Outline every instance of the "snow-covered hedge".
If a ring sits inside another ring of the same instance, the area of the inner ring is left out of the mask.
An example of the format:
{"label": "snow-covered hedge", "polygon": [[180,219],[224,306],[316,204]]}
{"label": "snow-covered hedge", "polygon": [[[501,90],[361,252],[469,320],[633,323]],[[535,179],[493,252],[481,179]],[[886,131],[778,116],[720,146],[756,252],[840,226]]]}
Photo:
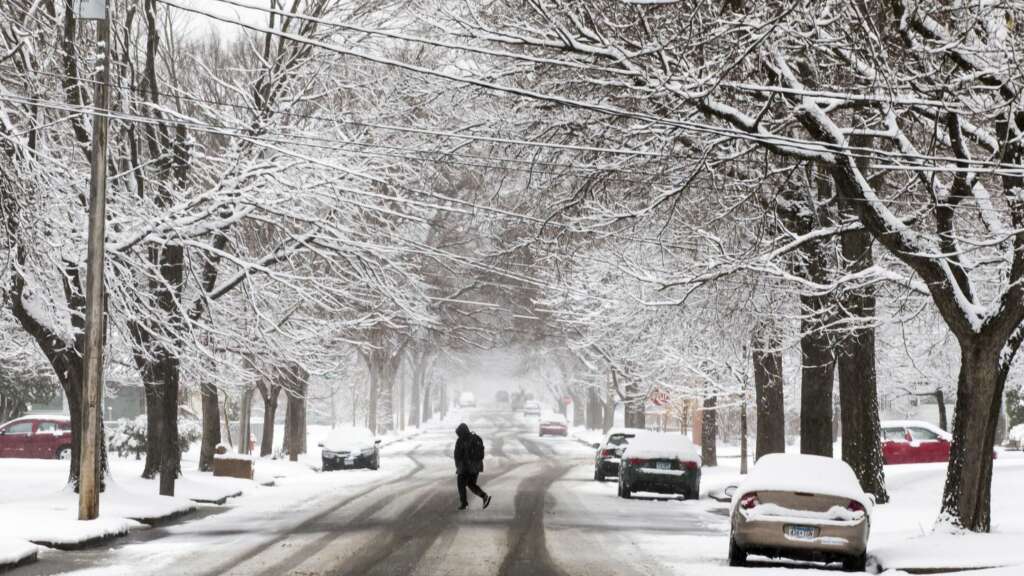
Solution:
{"label": "snow-covered hedge", "polygon": [[[133,419],[120,418],[110,432],[108,438],[108,451],[116,453],[121,457],[132,455],[139,460],[146,450],[147,434],[147,415],[141,415]],[[179,442],[182,452],[187,451],[192,444],[201,438],[201,427],[198,422],[190,418],[181,418],[178,422],[178,430]]]}

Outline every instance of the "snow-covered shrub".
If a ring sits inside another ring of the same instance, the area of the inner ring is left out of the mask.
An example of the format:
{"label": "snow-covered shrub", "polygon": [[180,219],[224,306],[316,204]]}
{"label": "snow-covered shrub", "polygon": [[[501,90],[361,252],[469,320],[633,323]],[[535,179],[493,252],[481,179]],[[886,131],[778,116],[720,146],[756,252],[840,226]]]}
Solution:
{"label": "snow-covered shrub", "polygon": [[[147,432],[147,415],[141,415],[133,419],[120,418],[108,435],[108,451],[116,453],[123,458],[133,454],[137,460],[146,452]],[[192,444],[200,439],[202,431],[199,423],[190,418],[180,418],[178,422],[178,430],[179,444],[182,452],[187,451]]]}

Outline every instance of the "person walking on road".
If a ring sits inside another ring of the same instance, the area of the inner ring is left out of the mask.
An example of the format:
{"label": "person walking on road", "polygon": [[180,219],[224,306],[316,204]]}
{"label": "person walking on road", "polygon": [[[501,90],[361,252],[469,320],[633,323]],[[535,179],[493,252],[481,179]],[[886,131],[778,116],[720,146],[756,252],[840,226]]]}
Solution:
{"label": "person walking on road", "polygon": [[468,508],[467,488],[483,500],[483,509],[488,508],[492,498],[477,485],[478,475],[483,471],[483,462],[485,454],[483,440],[476,434],[471,432],[466,423],[461,423],[456,429],[457,439],[454,451],[460,502],[459,511]]}

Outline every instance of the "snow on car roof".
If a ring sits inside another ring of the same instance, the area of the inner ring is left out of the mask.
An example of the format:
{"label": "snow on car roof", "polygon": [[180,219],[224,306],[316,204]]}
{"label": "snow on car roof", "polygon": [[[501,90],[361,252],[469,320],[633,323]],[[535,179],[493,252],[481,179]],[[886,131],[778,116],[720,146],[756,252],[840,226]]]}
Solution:
{"label": "snow on car roof", "polygon": [[559,413],[551,413],[543,415],[542,419],[542,423],[567,423],[566,417]]}
{"label": "snow on car roof", "polygon": [[766,455],[758,460],[748,476],[739,485],[733,496],[732,503],[734,507],[741,497],[749,492],[768,491],[804,492],[846,498],[857,501],[867,508],[871,508],[871,503],[862,489],[852,469],[842,460],[815,455],[774,453]]}
{"label": "snow on car roof", "polygon": [[645,432],[636,436],[627,446],[622,456],[624,458],[637,458],[649,460],[654,459],[676,459],[701,463],[701,458],[696,448],[689,438],[681,434]]}
{"label": "snow on car roof", "polygon": [[374,435],[369,429],[362,427],[340,426],[331,430],[323,444],[324,448],[336,450],[357,446],[372,445],[374,440]]}
{"label": "snow on car roof", "polygon": [[951,434],[938,426],[926,421],[914,420],[888,420],[880,422],[881,428],[892,428],[903,427],[912,428],[910,427],[924,428],[936,433],[942,437],[951,438]]}
{"label": "snow on car roof", "polygon": [[13,419],[9,421],[0,423],[0,427],[23,421],[35,421],[40,420],[44,421],[65,422],[70,422],[70,416],[58,414],[29,414]]}

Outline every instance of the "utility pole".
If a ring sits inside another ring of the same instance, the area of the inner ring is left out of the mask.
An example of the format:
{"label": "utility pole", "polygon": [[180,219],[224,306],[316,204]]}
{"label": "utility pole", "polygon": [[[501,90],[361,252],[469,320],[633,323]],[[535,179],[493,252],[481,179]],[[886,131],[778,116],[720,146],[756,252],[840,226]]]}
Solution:
{"label": "utility pole", "polygon": [[79,520],[91,520],[97,518],[99,511],[99,447],[103,377],[104,317],[104,274],[105,210],[107,169],[107,154],[110,64],[109,57],[109,15],[107,0],[79,0],[79,19],[96,19],[97,58],[92,141],[86,287],[86,309],[84,362],[85,366],[83,416],[79,481]]}

